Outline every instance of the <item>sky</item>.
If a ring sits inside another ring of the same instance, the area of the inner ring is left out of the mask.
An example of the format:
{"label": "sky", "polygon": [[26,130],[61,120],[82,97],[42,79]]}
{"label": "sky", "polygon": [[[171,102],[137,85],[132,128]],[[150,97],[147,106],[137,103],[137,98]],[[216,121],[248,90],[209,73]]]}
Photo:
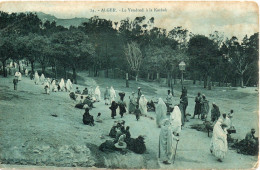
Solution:
{"label": "sky", "polygon": [[[119,21],[128,17],[132,19],[138,16],[144,16],[147,18],[155,17],[155,21],[154,26],[167,29],[169,31],[177,26],[181,26],[196,34],[208,35],[216,31],[223,32],[228,37],[236,36],[241,40],[246,34],[249,36],[259,31],[259,12],[258,5],[254,2],[237,1],[237,2],[226,1],[220,2],[213,2],[206,1],[202,2],[196,1],[190,2],[186,1],[156,1],[131,1],[133,2],[125,1],[111,1],[107,2],[95,1],[49,1],[45,2],[41,1],[2,1],[0,4],[0,10],[11,13],[12,12],[42,12],[53,15],[58,18],[67,18],[82,17],[89,18],[96,15],[102,18],[109,19],[113,21]],[[112,8],[117,11],[109,11]],[[140,11],[136,13],[136,9]]]}

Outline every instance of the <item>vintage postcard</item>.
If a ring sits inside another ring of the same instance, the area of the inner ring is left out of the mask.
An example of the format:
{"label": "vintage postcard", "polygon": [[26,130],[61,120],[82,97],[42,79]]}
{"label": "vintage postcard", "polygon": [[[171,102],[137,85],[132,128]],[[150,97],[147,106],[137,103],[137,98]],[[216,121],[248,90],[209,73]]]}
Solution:
{"label": "vintage postcard", "polygon": [[75,169],[91,169],[96,168],[111,169],[258,169],[259,143],[259,9],[257,2],[241,1],[0,1],[0,169],[58,169],[62,168]]}

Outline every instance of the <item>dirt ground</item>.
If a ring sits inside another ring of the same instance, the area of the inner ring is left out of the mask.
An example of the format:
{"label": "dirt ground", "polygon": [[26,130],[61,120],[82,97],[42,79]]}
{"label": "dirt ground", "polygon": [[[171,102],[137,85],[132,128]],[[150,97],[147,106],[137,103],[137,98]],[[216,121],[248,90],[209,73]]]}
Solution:
{"label": "dirt ground", "polygon": [[[134,115],[126,114],[123,119],[126,121],[126,126],[130,126],[130,131],[133,138],[144,135],[147,148],[146,153],[142,155],[136,154],[130,151],[124,155],[117,153],[103,153],[98,150],[98,146],[106,140],[110,139],[108,134],[114,122],[110,116],[110,111],[103,101],[94,104],[95,108],[89,112],[96,118],[98,112],[102,113],[103,123],[98,123],[93,127],[87,126],[82,123],[82,117],[84,110],[74,108],[75,102],[70,99],[68,92],[59,92],[48,95],[44,94],[43,85],[34,85],[33,81],[25,77],[19,82],[17,91],[13,91],[12,76],[8,78],[0,77],[0,168],[33,168],[41,166],[60,167],[78,167],[101,168],[136,168],[189,169],[193,168],[200,169],[246,169],[258,167],[258,157],[239,154],[233,150],[229,150],[226,157],[222,163],[218,162],[215,157],[210,154],[209,149],[211,138],[205,133],[189,128],[190,124],[195,124],[202,123],[201,120],[193,119],[186,123],[181,133],[175,161],[173,165],[164,165],[158,162],[157,158],[158,154],[158,142],[160,129],[156,127],[156,121],[143,117],[137,122]],[[258,94],[254,88],[239,89],[214,87],[211,91],[205,90],[198,86],[191,86],[187,85],[189,101],[187,112],[193,115],[195,94],[199,91],[207,96],[210,103],[215,102],[220,106],[221,113],[227,112],[231,109],[235,110],[233,123],[238,133],[232,135],[233,138],[242,139],[251,128],[256,128],[258,137]],[[100,85],[102,97],[106,86],[113,86],[117,92],[122,91],[126,92],[126,97],[127,102],[131,91],[136,91],[138,86],[142,87],[144,95],[149,99],[155,99],[159,97],[166,98],[166,94],[167,88],[157,83],[149,82],[130,82],[130,88],[125,88],[125,80],[119,80],[87,77],[86,74],[80,73],[83,80],[78,87],[82,90],[85,87]],[[179,103],[180,87],[176,85],[175,92],[174,103]],[[155,112],[148,112],[149,116],[155,117]],[[115,120],[122,120],[118,114]]]}

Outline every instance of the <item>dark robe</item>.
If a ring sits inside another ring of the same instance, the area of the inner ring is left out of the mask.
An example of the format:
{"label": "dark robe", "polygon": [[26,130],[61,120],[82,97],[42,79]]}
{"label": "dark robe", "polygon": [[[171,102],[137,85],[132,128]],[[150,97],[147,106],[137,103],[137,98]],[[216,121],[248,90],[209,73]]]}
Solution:
{"label": "dark robe", "polygon": [[212,108],[211,113],[211,120],[212,122],[217,121],[220,116],[220,113],[219,108],[220,107],[216,106]]}
{"label": "dark robe", "polygon": [[88,95],[88,89],[84,89],[82,93],[82,95]]}
{"label": "dark robe", "polygon": [[136,119],[139,120],[140,118],[141,113],[140,109],[135,109],[134,114],[136,115]]}
{"label": "dark robe", "polygon": [[201,104],[201,118],[203,119],[207,117],[209,110],[209,104],[208,100],[204,99],[202,99]]}
{"label": "dark robe", "polygon": [[139,137],[135,139],[131,138],[128,140],[126,140],[127,145],[127,149],[128,149],[134,152],[139,154],[143,154],[146,150],[146,146],[144,140],[144,138],[139,136]]}
{"label": "dark robe", "polygon": [[184,116],[186,119],[186,109],[188,105],[188,99],[187,95],[183,95],[181,98],[180,104],[181,103],[183,106]]}
{"label": "dark robe", "polygon": [[94,126],[94,120],[93,116],[88,113],[85,112],[83,116],[83,123],[86,125]]}
{"label": "dark robe", "polygon": [[111,107],[108,108],[111,110],[111,116],[113,119],[115,115],[116,117],[116,110],[118,107],[119,106],[115,103],[112,103]]}
{"label": "dark robe", "polygon": [[119,113],[121,116],[122,118],[125,112],[126,114],[126,110],[125,106],[126,108],[126,103],[124,101],[120,100],[118,103],[119,109],[120,109],[120,113]]}
{"label": "dark robe", "polygon": [[194,117],[196,115],[200,115],[201,113],[201,96],[197,96],[195,99],[195,104]]}

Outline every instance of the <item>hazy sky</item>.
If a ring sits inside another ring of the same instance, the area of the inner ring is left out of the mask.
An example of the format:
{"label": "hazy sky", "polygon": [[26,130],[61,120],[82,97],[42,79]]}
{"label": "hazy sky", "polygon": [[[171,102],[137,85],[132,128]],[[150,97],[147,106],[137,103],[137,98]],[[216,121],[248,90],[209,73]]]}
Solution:
{"label": "hazy sky", "polygon": [[[253,2],[170,2],[172,1],[164,2],[152,2],[148,1],[144,2],[117,2],[113,1],[109,2],[84,2],[80,1],[76,2],[67,1],[45,2],[36,1],[32,2],[0,2],[0,10],[7,12],[23,12],[28,11],[37,12],[41,11],[47,14],[51,14],[59,18],[65,18],[84,17],[89,18],[97,14],[101,18],[109,19],[113,21],[119,21],[128,17],[131,19],[137,16],[145,16],[148,18],[155,17],[155,26],[168,29],[168,31],[177,26],[181,26],[196,34],[201,34],[208,35],[216,30],[225,33],[226,36],[230,37],[234,35],[241,39],[246,34],[251,35],[259,30],[259,13],[257,4]],[[136,9],[151,9],[151,12],[129,12],[127,8]],[[117,12],[100,12],[104,8],[115,8]],[[168,10],[165,12],[155,12],[154,8],[160,9],[160,8]],[[97,11],[91,13],[91,9]],[[123,13],[122,9],[127,10]]]}

